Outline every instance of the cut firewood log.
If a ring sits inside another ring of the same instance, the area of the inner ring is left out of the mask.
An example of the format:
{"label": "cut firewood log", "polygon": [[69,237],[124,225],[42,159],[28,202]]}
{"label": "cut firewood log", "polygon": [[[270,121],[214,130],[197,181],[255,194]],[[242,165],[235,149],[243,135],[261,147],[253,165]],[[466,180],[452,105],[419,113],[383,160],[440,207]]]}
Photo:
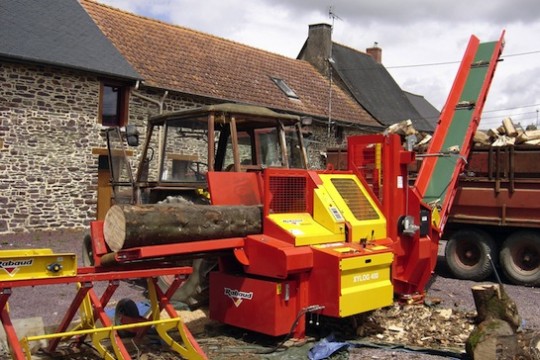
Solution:
{"label": "cut firewood log", "polygon": [[412,121],[409,119],[391,125],[387,128],[386,133],[393,133],[398,134],[404,136],[413,135],[417,133],[413,126]]}
{"label": "cut firewood log", "polygon": [[497,139],[500,135],[498,130],[494,128],[492,128],[488,130],[487,133],[492,139]]}
{"label": "cut firewood log", "polygon": [[525,131],[524,136],[525,134],[526,138],[527,141],[540,139],[540,130],[528,130],[530,131]]}
{"label": "cut firewood log", "polygon": [[172,205],[160,204],[156,205],[116,205],[110,208],[106,215],[104,222],[104,240],[112,251],[143,246],[190,242],[194,241],[238,237],[261,233],[262,229],[262,209],[257,206],[217,206],[176,204]]}
{"label": "cut firewood log", "polygon": [[488,134],[482,131],[479,130],[475,132],[474,139],[474,143],[477,143],[483,145],[490,145],[491,143],[490,138]]}
{"label": "cut firewood log", "polygon": [[515,144],[515,138],[504,135],[503,135],[493,142],[491,146],[496,147],[500,147],[504,146],[513,145]]}
{"label": "cut firewood log", "polygon": [[520,140],[523,139],[525,132],[522,128],[518,128],[517,131],[517,133],[515,137],[516,139],[515,143],[518,144],[519,144],[526,140]]}
{"label": "cut firewood log", "polygon": [[522,144],[531,145],[540,145],[540,139],[535,139],[537,140],[532,140],[526,141]]}
{"label": "cut firewood log", "polygon": [[517,136],[516,141],[518,143],[525,143],[530,141],[539,140],[540,138],[540,130],[527,130]]}
{"label": "cut firewood log", "polygon": [[512,121],[510,117],[506,117],[508,118],[503,119],[503,125],[505,133],[507,136],[514,137],[517,135],[517,131],[515,126]]}
{"label": "cut firewood log", "polygon": [[528,132],[524,131],[519,133],[516,138],[516,143],[519,144],[526,143],[524,142],[529,141],[528,137],[526,133]]}

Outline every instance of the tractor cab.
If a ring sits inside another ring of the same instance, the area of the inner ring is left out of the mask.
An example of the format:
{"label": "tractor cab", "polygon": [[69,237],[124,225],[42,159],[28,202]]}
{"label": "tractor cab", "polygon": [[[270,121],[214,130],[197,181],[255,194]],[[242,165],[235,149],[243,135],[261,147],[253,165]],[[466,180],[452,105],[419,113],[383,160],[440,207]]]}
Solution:
{"label": "tractor cab", "polygon": [[[206,175],[207,171],[259,171],[268,167],[289,168],[307,168],[307,157],[303,142],[299,116],[278,113],[263,107],[235,104],[218,104],[163,114],[149,118],[141,151],[131,151],[124,144],[138,145],[138,134],[131,127],[126,127],[125,131],[115,128],[108,130],[107,137],[114,203],[157,203],[171,197],[181,196],[192,201],[203,199],[200,195],[207,189]],[[133,154],[137,153],[140,160],[131,159]]]}

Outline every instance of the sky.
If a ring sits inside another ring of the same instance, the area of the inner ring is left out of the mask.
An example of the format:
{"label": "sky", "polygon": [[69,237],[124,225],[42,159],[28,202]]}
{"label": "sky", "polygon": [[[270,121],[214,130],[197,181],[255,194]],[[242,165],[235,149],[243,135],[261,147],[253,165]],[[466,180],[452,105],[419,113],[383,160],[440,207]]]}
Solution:
{"label": "sky", "polygon": [[309,24],[327,23],[333,25],[333,41],[363,51],[377,43],[382,50],[382,62],[402,89],[423,96],[439,110],[444,106],[470,37],[475,34],[482,42],[498,40],[504,29],[506,45],[491,86],[481,123],[482,128],[498,127],[505,117],[511,117],[514,122],[522,125],[537,124],[540,106],[540,35],[540,1],[536,0],[406,0],[150,0],[97,0],[103,3],[129,12],[207,33],[295,59],[307,38]]}

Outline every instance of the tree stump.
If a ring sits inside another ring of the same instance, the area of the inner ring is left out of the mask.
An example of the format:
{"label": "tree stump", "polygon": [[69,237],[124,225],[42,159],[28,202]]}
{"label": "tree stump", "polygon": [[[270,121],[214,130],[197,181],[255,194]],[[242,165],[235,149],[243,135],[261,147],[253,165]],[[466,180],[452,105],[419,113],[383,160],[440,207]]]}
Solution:
{"label": "tree stump", "polygon": [[490,319],[500,319],[509,323],[514,331],[521,325],[521,319],[518,313],[517,307],[514,301],[508,296],[504,290],[504,288],[498,285],[486,284],[472,287],[472,292],[477,312],[477,323],[481,323]]}
{"label": "tree stump", "polygon": [[478,325],[471,333],[466,343],[466,352],[474,359],[481,360],[512,359],[515,355],[519,353],[518,340],[516,332],[521,323],[521,319],[518,313],[516,304],[506,293],[502,287],[498,285],[479,285],[473,287],[472,291],[475,304],[478,313],[477,318]]}
{"label": "tree stump", "polygon": [[110,208],[106,215],[104,222],[104,240],[112,251],[144,246],[157,245],[246,236],[252,234],[262,233],[262,212],[259,206],[216,206],[185,204],[155,204],[153,205],[116,205]]}

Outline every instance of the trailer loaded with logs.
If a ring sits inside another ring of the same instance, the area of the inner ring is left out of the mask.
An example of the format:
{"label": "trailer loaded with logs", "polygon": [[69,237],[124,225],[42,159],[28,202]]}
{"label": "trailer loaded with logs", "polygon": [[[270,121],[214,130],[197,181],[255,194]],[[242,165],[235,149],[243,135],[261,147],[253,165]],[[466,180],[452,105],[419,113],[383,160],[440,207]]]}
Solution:
{"label": "trailer loaded with logs", "polygon": [[[415,161],[415,152],[403,148],[399,135],[352,136],[348,140],[348,171],[307,170],[299,118],[260,108],[235,104],[223,104],[158,116],[150,121],[136,176],[124,182],[119,175],[112,182],[119,200],[109,210],[104,219],[92,222],[90,235],[86,244],[89,266],[78,270],[79,274],[66,274],[55,281],[78,281],[82,273],[90,274],[81,283],[92,282],[91,276],[113,280],[135,277],[136,271],[146,278],[153,305],[150,319],[144,317],[139,325],[130,321],[113,324],[102,310],[110,293],[98,298],[91,286],[83,286],[56,337],[90,336],[96,340],[104,358],[129,358],[118,332],[131,326],[156,327],[164,342],[186,359],[205,359],[197,343],[171,310],[170,301],[180,286],[181,276],[189,273],[176,262],[188,259],[214,259],[216,264],[209,273],[209,317],[222,323],[271,336],[291,335],[297,339],[305,338],[308,316],[313,315],[341,319],[391,305],[395,298],[414,299],[422,297],[436,264],[439,238],[448,216],[459,175],[463,168],[503,46],[503,36],[497,41],[482,43],[472,35],[428,153],[434,154],[424,162],[414,185],[409,185],[408,166]],[[179,163],[186,160],[179,139],[188,136],[206,136],[208,143],[204,172],[192,164]],[[131,174],[130,170],[118,171],[118,163],[129,165],[125,149],[116,147],[109,153],[115,174]],[[78,331],[66,332],[73,313],[81,305],[87,314]],[[15,349],[15,358],[22,359],[23,353],[11,328],[10,346]],[[114,356],[100,344],[103,331],[113,344]],[[188,195],[189,201],[164,201],[171,197]],[[174,279],[161,287],[157,281],[164,275]],[[163,308],[173,319],[165,320],[158,317]],[[180,340],[171,341],[171,330],[180,332]],[[181,186],[174,181],[187,175],[190,180]],[[9,328],[9,317],[3,312],[2,323]],[[200,279],[205,276],[193,266],[192,270]],[[260,152],[242,145],[259,147]],[[160,136],[153,138],[152,133],[160,131]]]}
{"label": "trailer loaded with logs", "polygon": [[469,156],[468,164],[459,180],[459,185],[447,226],[446,262],[454,275],[460,278],[481,281],[494,274],[491,262],[498,264],[508,280],[515,284],[534,286],[540,285],[540,210],[538,206],[540,199],[540,148],[536,145],[508,145],[500,147],[486,146],[476,147]]}

